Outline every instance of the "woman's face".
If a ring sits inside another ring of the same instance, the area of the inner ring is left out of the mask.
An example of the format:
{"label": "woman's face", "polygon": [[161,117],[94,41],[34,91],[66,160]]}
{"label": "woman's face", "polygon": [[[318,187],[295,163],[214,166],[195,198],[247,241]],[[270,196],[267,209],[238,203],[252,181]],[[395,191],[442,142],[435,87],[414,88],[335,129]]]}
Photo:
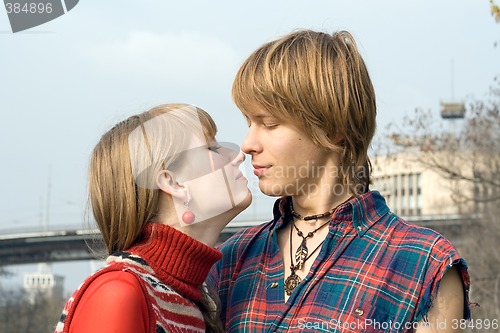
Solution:
{"label": "woman's face", "polygon": [[[248,183],[239,169],[240,164],[244,161],[245,157],[236,144],[220,144],[213,138],[206,138],[205,132],[212,133],[216,130],[205,131],[197,109],[192,106],[186,105],[154,117],[132,131],[128,139],[129,150],[132,170],[137,186],[144,188],[158,189],[158,178],[166,169],[170,175],[170,188],[176,212],[183,226],[182,215],[188,209],[196,215],[195,223],[199,222],[230,212],[224,216],[235,216],[249,205],[251,201],[251,194],[248,188]],[[158,160],[155,165],[161,168],[158,175],[151,176],[150,169],[152,160]],[[182,150],[178,152],[179,145],[172,148],[171,144],[182,145]],[[160,157],[165,160],[159,162]],[[189,207],[184,207],[187,202]]]}
{"label": "woman's face", "polygon": [[[215,138],[207,142],[202,135],[193,135],[187,149],[180,153],[176,160],[176,170],[174,174],[177,182],[187,190],[189,202],[188,208],[196,215],[194,224],[233,210],[237,214],[247,207],[251,201],[251,194],[248,188],[248,183],[238,167],[244,162],[245,157],[236,144],[228,143],[218,143]],[[188,209],[183,204],[180,208],[179,202],[176,206],[179,215],[183,213]],[[181,226],[183,222],[181,217]]]}

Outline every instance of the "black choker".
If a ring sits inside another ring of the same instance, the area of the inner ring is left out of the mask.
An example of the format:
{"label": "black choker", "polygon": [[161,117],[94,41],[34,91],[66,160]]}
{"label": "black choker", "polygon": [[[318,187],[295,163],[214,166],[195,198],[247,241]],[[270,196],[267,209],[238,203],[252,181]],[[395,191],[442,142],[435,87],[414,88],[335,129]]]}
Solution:
{"label": "black choker", "polygon": [[353,197],[351,196],[343,202],[325,213],[307,216],[303,217],[303,216],[293,210],[293,203],[290,204],[291,209],[291,213],[295,218],[304,220],[305,221],[316,220],[324,217],[333,215],[333,214],[338,207],[348,201]]}
{"label": "black choker", "polygon": [[[293,217],[290,222],[291,223],[290,230],[290,237],[289,241],[290,245],[290,275],[285,280],[284,285],[286,294],[290,296],[301,281],[301,278],[296,273],[297,270],[301,270],[306,262],[314,253],[318,251],[324,242],[324,239],[309,255],[309,250],[306,243],[308,238],[313,237],[316,232],[326,226],[330,221],[324,223],[314,230],[310,232],[305,236],[303,232],[298,229],[294,222]],[[293,210],[292,201],[290,204],[290,210],[294,218],[305,220],[303,221],[316,220],[328,216],[332,216],[335,211],[338,207],[352,198],[351,196],[349,198],[334,208],[325,213],[303,217]],[[296,264],[294,264],[292,249],[292,232],[294,228],[297,232],[298,236],[302,238],[302,241],[295,253],[295,258]]]}
{"label": "black choker", "polygon": [[292,207],[291,212],[292,214],[295,218],[304,220],[305,221],[313,220],[317,220],[317,219],[332,215],[334,212],[336,208],[334,208],[324,213],[320,214],[312,215],[303,217],[299,214],[293,210],[293,208]]}

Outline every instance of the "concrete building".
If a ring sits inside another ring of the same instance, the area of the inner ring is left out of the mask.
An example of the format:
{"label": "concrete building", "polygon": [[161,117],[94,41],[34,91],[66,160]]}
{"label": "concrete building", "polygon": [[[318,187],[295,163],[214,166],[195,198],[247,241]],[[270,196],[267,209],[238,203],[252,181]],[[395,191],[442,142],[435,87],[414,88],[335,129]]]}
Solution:
{"label": "concrete building", "polygon": [[64,290],[64,277],[62,276],[53,274],[50,268],[50,265],[46,263],[38,263],[38,271],[33,273],[24,273],[24,288],[27,292],[29,299],[33,304],[35,298],[38,294],[42,294],[47,297],[52,298],[62,298]]}
{"label": "concrete building", "polygon": [[[384,195],[391,210],[397,214],[404,217],[421,216],[448,216],[469,214],[474,213],[475,203],[474,199],[481,192],[472,181],[463,178],[474,179],[473,165],[470,160],[464,160],[463,156],[443,152],[433,153],[417,151],[407,151],[400,153],[372,158],[373,170],[373,184],[372,188],[378,190]],[[441,169],[435,166],[437,161],[439,165],[445,165],[447,169]],[[455,169],[456,175],[452,176]]]}

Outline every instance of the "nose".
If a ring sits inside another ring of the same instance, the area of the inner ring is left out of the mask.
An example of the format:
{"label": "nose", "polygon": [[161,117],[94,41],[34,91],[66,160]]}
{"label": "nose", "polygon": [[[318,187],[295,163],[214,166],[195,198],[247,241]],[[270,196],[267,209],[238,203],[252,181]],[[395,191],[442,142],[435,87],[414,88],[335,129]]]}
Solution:
{"label": "nose", "polygon": [[253,153],[258,152],[260,148],[258,147],[260,146],[258,142],[256,133],[255,132],[256,130],[250,126],[247,134],[244,139],[242,143],[241,148],[244,153],[252,155]]}

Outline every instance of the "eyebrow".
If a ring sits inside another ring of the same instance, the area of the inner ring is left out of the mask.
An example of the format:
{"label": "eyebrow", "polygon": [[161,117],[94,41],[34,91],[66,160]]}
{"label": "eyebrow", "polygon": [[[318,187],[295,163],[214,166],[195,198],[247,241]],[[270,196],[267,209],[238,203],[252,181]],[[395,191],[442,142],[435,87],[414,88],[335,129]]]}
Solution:
{"label": "eyebrow", "polygon": [[263,111],[259,111],[257,112],[247,113],[243,115],[247,118],[251,117],[254,118],[262,119],[263,118],[271,118],[278,119],[277,117],[267,112]]}
{"label": "eyebrow", "polygon": [[271,113],[260,107],[250,107],[252,108],[248,108],[242,109],[244,115],[248,116],[261,117]]}

